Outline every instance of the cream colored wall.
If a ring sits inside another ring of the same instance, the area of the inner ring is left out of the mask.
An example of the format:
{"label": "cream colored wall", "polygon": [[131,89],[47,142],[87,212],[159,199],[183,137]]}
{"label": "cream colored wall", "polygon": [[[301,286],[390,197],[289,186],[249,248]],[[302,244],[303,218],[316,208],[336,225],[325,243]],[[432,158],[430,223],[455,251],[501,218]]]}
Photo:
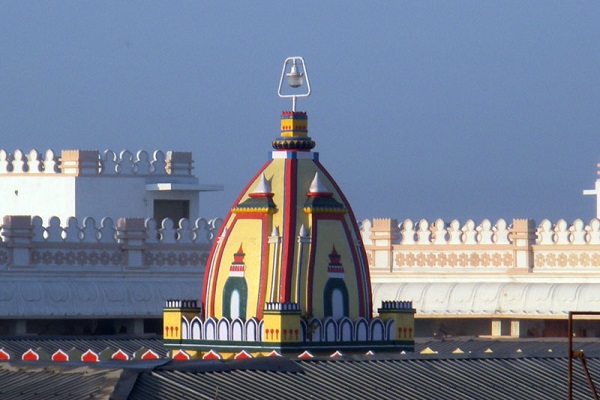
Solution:
{"label": "cream colored wall", "polygon": [[568,311],[583,311],[596,310],[600,301],[600,221],[593,219],[588,225],[577,219],[571,225],[562,219],[555,223],[545,220],[537,227],[531,220],[498,221],[495,225],[486,220],[478,225],[470,221],[465,224],[421,221],[417,223],[406,221],[400,224],[390,218],[362,221],[362,234],[365,241],[374,293],[374,308],[382,299],[389,299],[391,292],[399,300],[411,300],[417,310],[417,318],[481,317],[542,318],[566,318]]}

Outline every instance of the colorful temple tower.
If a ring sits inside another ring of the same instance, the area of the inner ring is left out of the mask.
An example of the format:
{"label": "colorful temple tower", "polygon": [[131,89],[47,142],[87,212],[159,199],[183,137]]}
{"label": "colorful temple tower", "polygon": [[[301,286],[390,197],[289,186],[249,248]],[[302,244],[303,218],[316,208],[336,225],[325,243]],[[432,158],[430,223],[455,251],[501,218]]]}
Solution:
{"label": "colorful temple tower", "polygon": [[301,58],[290,58],[284,64],[284,72],[289,64],[292,70],[286,75],[292,87],[305,77],[308,88],[307,94],[282,95],[280,82],[280,97],[293,97],[293,110],[281,113],[281,135],[271,142],[273,149],[269,159],[242,190],[224,221],[207,261],[202,292],[202,304],[194,318],[189,315],[190,308],[165,307],[165,346],[185,351],[189,357],[231,357],[240,354],[256,356],[274,351],[296,355],[306,351],[317,353],[340,351],[392,351],[409,350],[413,348],[414,312],[411,302],[385,302],[379,310],[380,318],[373,318],[368,263],[356,220],[349,204],[336,182],[319,161],[319,153],[312,151],[316,144],[308,135],[307,113],[295,111],[296,98],[311,94],[304,62]]}

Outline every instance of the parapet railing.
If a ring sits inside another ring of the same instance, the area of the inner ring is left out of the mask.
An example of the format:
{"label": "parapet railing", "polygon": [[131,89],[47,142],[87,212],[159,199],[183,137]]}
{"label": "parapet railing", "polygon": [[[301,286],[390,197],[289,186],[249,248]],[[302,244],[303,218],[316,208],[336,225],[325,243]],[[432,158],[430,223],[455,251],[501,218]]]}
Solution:
{"label": "parapet railing", "polygon": [[185,219],[180,220],[176,227],[172,220],[166,218],[158,228],[154,219],[130,218],[120,218],[115,225],[111,218],[103,218],[98,225],[93,218],[85,218],[81,223],[75,218],[69,218],[67,226],[62,227],[58,217],[51,218],[48,225],[44,226],[40,217],[22,216],[5,216],[0,231],[0,268],[57,267],[70,268],[83,267],[141,268],[166,266],[197,267],[203,269],[213,239],[221,223],[221,219],[210,220],[198,219],[192,223]]}
{"label": "parapet railing", "polygon": [[531,272],[535,270],[556,271],[568,268],[589,268],[600,265],[600,220],[594,218],[587,224],[577,218],[571,225],[562,219],[554,223],[546,219],[538,226],[531,219],[514,219],[509,223],[501,218],[494,225],[487,219],[478,224],[471,220],[462,225],[456,220],[447,223],[440,219],[432,223],[423,219],[416,223],[408,219],[400,223],[393,219],[364,220],[361,224],[361,233],[372,272],[382,272],[427,270],[463,271],[467,269],[475,269],[479,271],[493,271],[523,268]]}
{"label": "parapet railing", "polygon": [[96,150],[61,150],[59,157],[55,151],[50,149],[42,153],[34,149],[26,153],[18,149],[12,153],[0,149],[0,174],[56,174],[79,175],[105,175],[128,176],[158,176],[171,175],[192,176],[193,166],[192,152],[163,151],[159,150],[150,153],[141,149],[135,153],[128,150],[117,152],[110,150],[100,152]]}

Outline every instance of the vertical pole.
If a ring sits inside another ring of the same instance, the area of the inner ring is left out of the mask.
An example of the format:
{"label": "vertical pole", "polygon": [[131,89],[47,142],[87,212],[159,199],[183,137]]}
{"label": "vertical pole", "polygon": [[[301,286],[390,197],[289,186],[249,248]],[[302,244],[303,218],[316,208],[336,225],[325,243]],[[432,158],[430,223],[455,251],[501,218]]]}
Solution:
{"label": "vertical pole", "polygon": [[573,347],[573,333],[572,329],[573,329],[572,325],[573,317],[572,312],[569,312],[568,317],[568,327],[567,331],[569,347],[568,354],[568,394],[567,399],[572,400],[572,369]]}

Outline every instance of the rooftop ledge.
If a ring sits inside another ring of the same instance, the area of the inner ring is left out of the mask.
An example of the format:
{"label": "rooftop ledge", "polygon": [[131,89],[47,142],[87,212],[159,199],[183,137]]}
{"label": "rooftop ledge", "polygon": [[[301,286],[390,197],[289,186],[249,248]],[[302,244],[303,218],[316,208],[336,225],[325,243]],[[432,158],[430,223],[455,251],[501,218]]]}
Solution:
{"label": "rooftop ledge", "polygon": [[203,184],[171,183],[153,183],[149,184],[146,184],[146,191],[188,191],[201,192],[220,191],[224,191],[224,186],[219,184]]}

